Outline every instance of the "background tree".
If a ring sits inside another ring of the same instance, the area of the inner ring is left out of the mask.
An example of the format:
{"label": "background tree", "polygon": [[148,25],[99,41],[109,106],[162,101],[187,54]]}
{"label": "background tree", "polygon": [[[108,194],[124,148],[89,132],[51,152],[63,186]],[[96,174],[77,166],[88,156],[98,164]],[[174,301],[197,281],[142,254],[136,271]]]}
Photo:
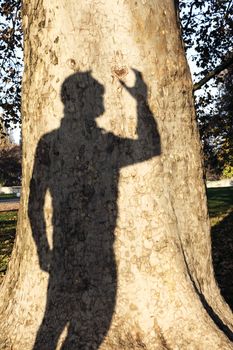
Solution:
{"label": "background tree", "polygon": [[222,129],[220,133],[221,137],[220,144],[217,154],[219,161],[222,165],[222,173],[225,177],[232,178],[233,176],[233,97],[233,65],[228,70],[225,75],[223,84],[222,93],[217,103],[217,109],[219,117],[222,121]]}
{"label": "background tree", "polygon": [[222,83],[218,83],[218,94],[216,94],[215,99],[210,106],[208,101],[205,101],[205,97],[200,97],[199,95],[197,106],[196,106],[199,119],[199,128],[202,136],[204,159],[208,178],[230,177],[233,176],[231,169],[233,165],[232,163],[233,149],[232,145],[233,139],[233,134],[232,127],[233,123],[232,116],[232,98],[233,94],[232,85],[232,69],[230,66],[229,69],[225,71]]}
{"label": "background tree", "polygon": [[0,49],[1,53],[0,58],[0,106],[2,114],[1,118],[6,128],[12,127],[15,124],[20,122],[21,91],[22,69],[23,64],[22,61],[22,45],[23,40],[22,36],[21,17],[21,0],[6,0],[8,1],[0,0],[0,7]]}
{"label": "background tree", "polygon": [[21,183],[21,149],[19,145],[16,145],[11,143],[4,144],[4,145],[0,144],[0,184],[3,186],[19,186]]}
{"label": "background tree", "polygon": [[[214,179],[220,177],[223,173],[223,168],[229,166],[229,156],[231,152],[229,148],[224,146],[228,144],[232,138],[231,130],[232,120],[229,113],[223,113],[224,100],[233,98],[231,89],[227,90],[228,97],[226,97],[226,90],[225,86],[229,84],[229,78],[233,61],[232,48],[233,26],[233,5],[232,1],[219,1],[213,0],[201,1],[197,0],[189,1],[181,1],[179,2],[181,14],[181,22],[183,37],[185,44],[187,55],[191,57],[197,68],[197,72],[194,75],[194,91],[201,89],[195,97],[197,117],[198,123],[203,145],[204,161],[207,177]],[[212,78],[210,86],[205,83]],[[226,73],[228,69],[229,73]]]}
{"label": "background tree", "polygon": [[11,139],[2,120],[0,118],[0,185],[5,186],[21,185],[21,146],[14,144]]}
{"label": "background tree", "polygon": [[[213,72],[219,66],[218,70],[227,68],[225,65],[222,68],[220,63],[229,65],[233,64],[232,50],[233,22],[233,4],[231,0],[222,1],[212,0],[203,1],[199,0],[194,0],[188,1],[184,0],[180,0],[179,5],[181,20],[182,33],[187,53],[191,56],[197,67],[201,70],[193,75],[200,79],[205,77],[212,72],[216,78],[217,74]],[[198,82],[195,88],[196,89],[199,87]]]}
{"label": "background tree", "polygon": [[[8,349],[39,349],[36,339],[40,338],[40,349],[54,349],[60,345],[65,349],[141,349],[232,349],[232,314],[221,297],[215,282],[211,260],[210,235],[200,153],[200,147],[192,95],[192,82],[183,49],[173,0],[147,2],[123,1],[67,1],[24,1],[25,68],[23,96],[23,191],[17,236],[9,269],[2,287],[0,347]],[[46,309],[51,291],[47,273],[53,265],[51,258],[54,246],[60,250],[69,246],[60,260],[62,275],[54,274],[64,281],[56,295],[55,302]],[[47,310],[54,311],[53,324],[46,321]],[[96,125],[93,114],[103,114]],[[107,313],[104,296],[111,307]],[[144,144],[154,136],[155,143]],[[124,139],[128,146],[120,151]],[[73,283],[79,286],[74,290]]]}

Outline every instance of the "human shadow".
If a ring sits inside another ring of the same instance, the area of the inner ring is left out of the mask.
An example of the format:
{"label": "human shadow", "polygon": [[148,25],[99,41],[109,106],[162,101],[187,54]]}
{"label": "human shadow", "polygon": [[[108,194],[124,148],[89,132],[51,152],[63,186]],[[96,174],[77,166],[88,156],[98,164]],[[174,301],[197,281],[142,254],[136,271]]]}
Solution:
{"label": "human shadow", "polygon": [[[147,87],[140,72],[134,70],[136,79],[134,87],[129,88],[121,81],[122,85],[137,101],[137,140],[119,137],[98,127],[94,120],[104,112],[103,94],[105,90],[103,85],[91,76],[91,72],[76,73],[68,77],[64,82],[61,89],[61,98],[64,105],[64,117],[59,128],[43,136],[38,143],[30,186],[30,191],[28,213],[41,269],[49,273],[46,310],[35,340],[33,350],[55,350],[60,336],[67,326],[67,334],[62,346],[62,350],[85,349],[98,349],[110,326],[115,304],[117,289],[117,273],[113,247],[114,241],[114,233],[118,211],[117,203],[119,171],[123,167],[147,160],[161,154],[160,139],[156,122],[147,102]],[[45,194],[49,190],[52,200],[53,245],[51,250],[47,238],[44,212]]]}

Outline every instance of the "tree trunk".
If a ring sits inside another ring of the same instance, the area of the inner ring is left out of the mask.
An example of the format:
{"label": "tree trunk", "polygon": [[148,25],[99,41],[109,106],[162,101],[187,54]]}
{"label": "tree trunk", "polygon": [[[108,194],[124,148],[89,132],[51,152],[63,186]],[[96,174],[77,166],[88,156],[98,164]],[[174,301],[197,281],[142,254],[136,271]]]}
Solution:
{"label": "tree trunk", "polygon": [[173,0],[133,1],[53,0],[25,1],[23,12],[25,43],[25,67],[23,87],[23,187],[16,241],[7,275],[2,286],[0,349],[24,350],[87,349],[202,349],[231,349],[232,331],[231,312],[222,299],[214,280],[211,256],[210,232],[203,179],[199,138],[195,120],[191,80],[180,37]]}

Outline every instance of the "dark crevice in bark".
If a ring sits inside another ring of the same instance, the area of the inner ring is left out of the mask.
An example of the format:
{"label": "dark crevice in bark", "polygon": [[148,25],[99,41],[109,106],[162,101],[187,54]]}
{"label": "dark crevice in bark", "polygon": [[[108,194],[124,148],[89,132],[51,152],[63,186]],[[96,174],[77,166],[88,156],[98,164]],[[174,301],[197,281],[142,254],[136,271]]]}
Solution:
{"label": "dark crevice in bark", "polygon": [[[182,242],[182,241],[180,236],[178,232],[178,237],[180,244],[180,246],[184,261],[188,275],[191,281],[195,291],[197,294],[203,306],[211,318],[219,329],[227,336],[230,341],[233,341],[233,333],[230,328],[226,325],[225,324],[215,312],[212,308],[208,303],[204,295],[200,290],[202,288],[198,288],[196,283],[193,278],[187,261],[186,256]],[[176,218],[176,216],[175,211],[173,207],[173,210]],[[178,223],[177,217],[176,219],[177,223]]]}
{"label": "dark crevice in bark", "polygon": [[223,322],[213,309],[208,303],[203,293],[198,289],[197,285],[192,276],[188,264],[183,248],[182,244],[181,243],[181,248],[184,259],[185,267],[186,265],[187,272],[194,288],[194,289],[198,296],[203,306],[208,314],[214,322],[219,329],[227,336],[230,341],[233,341],[233,333],[229,327]]}

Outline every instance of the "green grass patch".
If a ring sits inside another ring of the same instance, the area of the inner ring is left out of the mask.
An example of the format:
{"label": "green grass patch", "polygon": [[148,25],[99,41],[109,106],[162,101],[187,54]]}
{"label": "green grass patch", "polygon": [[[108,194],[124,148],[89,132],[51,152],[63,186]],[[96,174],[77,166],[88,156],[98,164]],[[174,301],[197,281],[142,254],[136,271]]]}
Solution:
{"label": "green grass patch", "polygon": [[225,215],[230,211],[233,210],[233,187],[224,187],[222,188],[208,188],[207,191],[207,195],[209,212],[210,218],[214,218],[218,217],[220,218]]}
{"label": "green grass patch", "polygon": [[15,193],[11,193],[13,194],[0,194],[0,200],[3,199],[9,199],[18,198]]}
{"label": "green grass patch", "polygon": [[1,277],[5,274],[10,257],[12,250],[15,237],[16,228],[17,220],[17,211],[10,211],[6,212],[0,212],[0,279],[1,281]]}
{"label": "green grass patch", "polygon": [[207,189],[208,205],[211,225],[212,253],[213,264],[214,266],[215,277],[219,286],[221,293],[233,311],[233,236],[233,187],[226,187],[224,188],[211,188]]}

